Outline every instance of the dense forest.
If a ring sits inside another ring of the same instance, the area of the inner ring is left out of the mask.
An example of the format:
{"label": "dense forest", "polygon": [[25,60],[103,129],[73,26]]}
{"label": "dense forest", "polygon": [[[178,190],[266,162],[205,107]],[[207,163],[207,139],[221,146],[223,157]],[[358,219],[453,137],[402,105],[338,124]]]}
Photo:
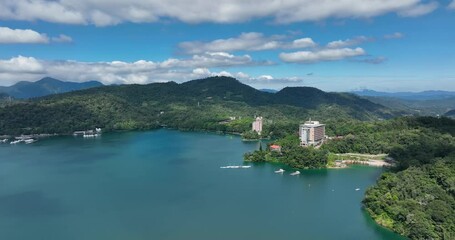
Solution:
{"label": "dense forest", "polygon": [[277,136],[282,135],[281,129],[287,129],[304,119],[312,117],[326,121],[344,119],[373,120],[392,117],[398,114],[380,105],[347,93],[328,93],[314,88],[304,87],[286,88],[276,93],[262,92],[228,77],[212,77],[207,79],[195,80],[179,84],[173,82],[142,85],[131,85],[107,86],[60,94],[9,104],[0,108],[0,134],[54,133],[67,134],[77,130],[83,130],[88,128],[101,127],[106,131],[117,130],[148,129],[164,126],[190,130],[205,130],[242,133],[250,129],[250,125],[255,115],[263,116],[268,122],[269,128],[266,133]]}

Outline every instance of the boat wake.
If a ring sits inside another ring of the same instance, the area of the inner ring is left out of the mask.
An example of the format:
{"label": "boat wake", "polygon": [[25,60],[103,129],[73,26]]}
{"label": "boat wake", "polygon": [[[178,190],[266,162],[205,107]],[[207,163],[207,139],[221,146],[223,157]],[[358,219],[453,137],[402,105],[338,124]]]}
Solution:
{"label": "boat wake", "polygon": [[239,166],[233,165],[235,166],[223,166],[219,168],[224,169],[244,169],[249,168],[252,166],[244,165]]}

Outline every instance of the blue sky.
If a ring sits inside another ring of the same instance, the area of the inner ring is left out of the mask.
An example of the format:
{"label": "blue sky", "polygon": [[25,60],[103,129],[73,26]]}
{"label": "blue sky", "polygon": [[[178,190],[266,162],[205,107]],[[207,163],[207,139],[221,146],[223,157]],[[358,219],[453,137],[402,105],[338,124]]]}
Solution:
{"label": "blue sky", "polygon": [[225,75],[232,76],[254,87],[279,89],[285,86],[313,86],[328,91],[346,91],[365,88],[386,91],[455,90],[455,1],[383,0],[346,0],[340,1],[328,0],[323,4],[316,0],[286,1],[265,3],[261,1],[220,1],[214,5],[207,1],[195,1],[188,5],[187,1],[132,0],[128,3],[118,0],[59,0],[55,1],[39,0],[6,0],[0,3],[0,79],[0,85],[10,85],[22,80],[35,81],[45,76],[71,81],[99,80],[106,84],[119,83],[146,83],[168,81],[180,82],[215,75]]}

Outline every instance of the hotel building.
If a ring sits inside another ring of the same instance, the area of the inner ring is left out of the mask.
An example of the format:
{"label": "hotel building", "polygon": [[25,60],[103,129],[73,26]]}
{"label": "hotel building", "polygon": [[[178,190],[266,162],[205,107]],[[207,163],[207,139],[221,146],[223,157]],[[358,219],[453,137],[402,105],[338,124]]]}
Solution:
{"label": "hotel building", "polygon": [[255,131],[260,135],[262,131],[263,123],[263,118],[261,117],[257,117],[253,123],[252,124],[252,131]]}
{"label": "hotel building", "polygon": [[320,124],[319,121],[313,121],[309,120],[311,121],[307,121],[299,126],[299,136],[301,144],[301,146],[314,146],[318,145],[322,143],[325,137],[325,124]]}

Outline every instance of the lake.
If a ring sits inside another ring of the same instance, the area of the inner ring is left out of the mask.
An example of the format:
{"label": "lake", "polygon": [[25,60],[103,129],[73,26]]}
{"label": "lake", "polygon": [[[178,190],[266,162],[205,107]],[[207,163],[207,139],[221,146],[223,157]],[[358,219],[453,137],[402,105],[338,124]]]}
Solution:
{"label": "lake", "polygon": [[300,176],[289,176],[290,168],[282,175],[273,172],[283,166],[269,164],[256,164],[248,169],[220,169],[221,166],[243,164],[242,154],[258,148],[258,143],[241,141],[240,137],[205,133],[183,132],[162,129],[148,132],[133,132],[105,134],[98,139],[84,139],[80,137],[56,137],[43,140],[28,145],[22,144],[14,146],[7,144],[0,145],[0,239],[17,240],[27,239],[60,240],[174,239],[366,239],[404,239],[399,236],[376,225],[362,209],[361,204],[366,188],[374,184],[382,169],[360,166],[343,169],[321,170],[304,170]]}

